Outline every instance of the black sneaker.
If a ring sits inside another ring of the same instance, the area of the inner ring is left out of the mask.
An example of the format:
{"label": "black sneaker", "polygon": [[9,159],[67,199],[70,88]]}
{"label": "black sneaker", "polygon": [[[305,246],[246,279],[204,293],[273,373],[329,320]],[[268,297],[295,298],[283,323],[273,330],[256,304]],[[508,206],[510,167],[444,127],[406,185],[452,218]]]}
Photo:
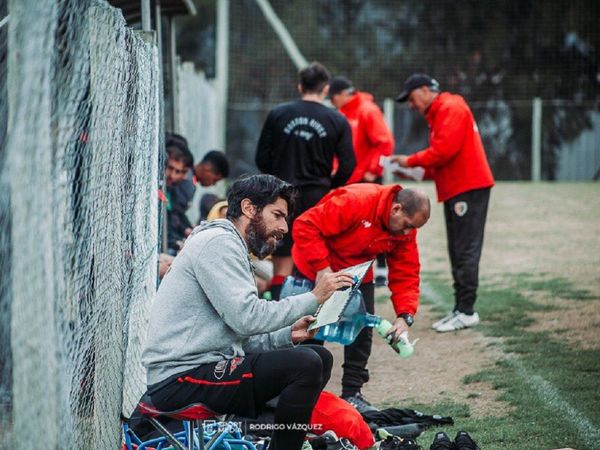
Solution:
{"label": "black sneaker", "polygon": [[341,398],[349,403],[356,408],[358,412],[362,414],[362,413],[370,411],[378,411],[378,409],[371,404],[362,394],[360,391],[355,394],[350,396],[342,396]]}
{"label": "black sneaker", "polygon": [[476,443],[470,436],[466,431],[459,431],[456,436],[454,441],[456,450],[480,450]]}
{"label": "black sneaker", "polygon": [[381,442],[379,450],[422,450],[422,447],[418,445],[416,441],[412,439],[404,438],[397,436],[388,436],[385,440]]}
{"label": "black sneaker", "polygon": [[444,432],[437,432],[435,437],[430,447],[430,450],[455,450],[453,444],[448,435]]}

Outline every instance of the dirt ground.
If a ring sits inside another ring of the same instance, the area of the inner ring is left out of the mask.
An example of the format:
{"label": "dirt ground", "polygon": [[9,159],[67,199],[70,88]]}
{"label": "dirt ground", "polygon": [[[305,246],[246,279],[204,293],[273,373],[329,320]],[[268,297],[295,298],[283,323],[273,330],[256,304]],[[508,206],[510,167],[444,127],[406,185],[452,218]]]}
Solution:
{"label": "dirt ground", "polygon": [[[577,287],[600,297],[600,183],[514,183],[498,183],[492,192],[480,271],[481,282],[501,283],[509,274],[524,273],[535,274],[549,279],[561,277],[572,281]],[[415,403],[430,404],[436,402],[450,401],[469,404],[473,417],[501,416],[509,407],[496,399],[498,393],[485,383],[463,384],[461,380],[466,376],[490,367],[500,358],[506,358],[499,346],[475,329],[439,334],[430,329],[430,324],[440,317],[425,305],[420,308],[410,338],[419,338],[414,356],[400,360],[381,338],[375,336],[373,351],[369,363],[371,380],[363,389],[364,394],[377,405]],[[531,330],[553,331],[571,344],[585,348],[597,348],[600,344],[600,301],[571,301],[552,298],[548,294],[531,293],[531,298],[542,303],[551,302],[561,310],[536,314]],[[419,238],[422,270],[440,272],[450,281],[442,205],[434,202],[430,222],[420,231]],[[334,372],[327,388],[339,394],[343,351],[339,345],[328,345],[335,357]],[[390,319],[394,317],[391,303],[376,305],[377,313]],[[428,192],[433,202],[436,193],[431,183],[406,185]],[[437,294],[424,285],[422,291],[435,302]],[[387,288],[379,288],[375,296],[388,293]]]}

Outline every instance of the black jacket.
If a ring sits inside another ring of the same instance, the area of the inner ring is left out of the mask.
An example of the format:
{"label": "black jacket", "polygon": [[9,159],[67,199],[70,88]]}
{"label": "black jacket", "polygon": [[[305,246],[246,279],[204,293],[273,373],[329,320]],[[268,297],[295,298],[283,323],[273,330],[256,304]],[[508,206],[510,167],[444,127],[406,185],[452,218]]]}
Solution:
{"label": "black jacket", "polygon": [[[274,175],[298,187],[321,186],[328,189],[344,185],[352,173],[355,166],[355,156],[353,151],[351,129],[345,117],[336,111],[316,102],[299,100],[276,106],[268,115],[258,142],[256,156],[256,165],[262,172]],[[338,159],[339,167],[335,175],[331,175],[335,155]]]}

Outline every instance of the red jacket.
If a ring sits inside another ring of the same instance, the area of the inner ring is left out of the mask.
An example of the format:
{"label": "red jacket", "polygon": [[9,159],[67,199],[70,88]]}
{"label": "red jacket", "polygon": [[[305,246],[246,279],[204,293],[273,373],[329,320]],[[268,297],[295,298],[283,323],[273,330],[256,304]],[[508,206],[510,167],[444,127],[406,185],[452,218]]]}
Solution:
{"label": "red jacket", "polygon": [[384,170],[379,164],[380,156],[391,156],[394,148],[394,138],[384,119],[382,112],[374,102],[372,94],[357,92],[345,105],[340,108],[340,112],[346,117],[351,126],[354,150],[356,158],[356,166],[350,178],[345,184],[361,182],[366,172],[370,172],[377,176],[381,176]]}
{"label": "red jacket", "polygon": [[[388,280],[392,295],[391,299],[397,314],[404,313],[415,314],[419,300],[419,277],[420,265],[416,239],[416,230],[412,230],[408,235],[392,235],[387,230],[393,197],[402,188],[398,185],[384,186],[368,183],[359,183],[335,189],[325,196],[318,204],[295,219],[293,226],[293,240],[292,255],[295,265],[301,273],[310,279],[314,280],[318,271],[330,266],[335,271],[373,259],[379,254],[385,253],[389,269]],[[363,280],[370,283],[374,277],[371,269]]]}
{"label": "red jacket", "polygon": [[425,117],[429,124],[430,130],[429,147],[410,156],[407,162],[409,166],[421,166],[427,169],[431,169],[436,186],[439,202],[443,202],[461,193],[494,185],[494,180],[482,143],[478,128],[471,111],[463,97],[444,92],[437,96],[433,101]]}

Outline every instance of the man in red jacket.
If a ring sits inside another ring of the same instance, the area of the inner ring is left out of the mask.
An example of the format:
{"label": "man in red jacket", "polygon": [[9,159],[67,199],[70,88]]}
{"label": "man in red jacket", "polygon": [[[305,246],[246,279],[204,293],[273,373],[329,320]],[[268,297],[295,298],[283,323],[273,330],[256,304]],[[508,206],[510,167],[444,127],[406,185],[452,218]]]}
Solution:
{"label": "man in red jacket", "polygon": [[444,203],[449,255],[454,279],[455,301],[454,309],[445,317],[431,325],[438,332],[454,331],[479,324],[479,316],[474,310],[478,281],[478,272],[491,187],[494,181],[482,143],[478,128],[470,109],[461,96],[440,91],[438,82],[425,74],[413,74],[405,82],[403,91],[397,98],[398,103],[408,101],[409,107],[424,116],[430,127],[429,147],[410,155],[399,155],[392,158],[403,167],[423,166],[432,175],[436,185],[438,201]]}
{"label": "man in red jacket", "polygon": [[380,157],[392,155],[394,147],[394,138],[384,119],[382,112],[375,102],[371,94],[355,90],[350,80],[343,77],[334,77],[330,83],[329,94],[332,104],[347,118],[352,130],[352,137],[356,159],[356,166],[350,178],[347,180],[346,184],[361,182],[377,182],[381,184],[383,169],[380,165]]}
{"label": "man in red jacket", "polygon": [[[386,123],[382,112],[375,102],[371,94],[355,90],[351,81],[343,76],[333,77],[329,85],[329,96],[333,105],[346,117],[351,127],[356,163],[356,167],[346,184],[361,182],[371,182],[382,183],[383,168],[380,164],[380,156],[389,156],[393,154],[395,144],[393,135]],[[375,271],[376,286],[384,286],[387,282],[387,272],[383,255],[378,255]]]}
{"label": "man in red jacket", "polygon": [[[391,298],[397,317],[390,333],[395,341],[411,325],[419,303],[419,273],[420,267],[415,230],[426,224],[430,214],[430,201],[425,194],[396,185],[385,186],[369,183],[361,183],[338,188],[329,193],[315,206],[298,217],[294,223],[292,255],[296,268],[301,275],[311,280],[319,280],[323,274],[365,262],[380,254],[385,254],[389,269],[389,287],[391,291]],[[374,409],[362,395],[360,391],[369,378],[366,367],[371,350],[372,328],[364,328],[350,346],[345,346],[342,383],[342,397],[354,405],[360,411]],[[374,293],[373,274],[371,269],[364,278],[360,287],[367,311],[374,314]]]}

